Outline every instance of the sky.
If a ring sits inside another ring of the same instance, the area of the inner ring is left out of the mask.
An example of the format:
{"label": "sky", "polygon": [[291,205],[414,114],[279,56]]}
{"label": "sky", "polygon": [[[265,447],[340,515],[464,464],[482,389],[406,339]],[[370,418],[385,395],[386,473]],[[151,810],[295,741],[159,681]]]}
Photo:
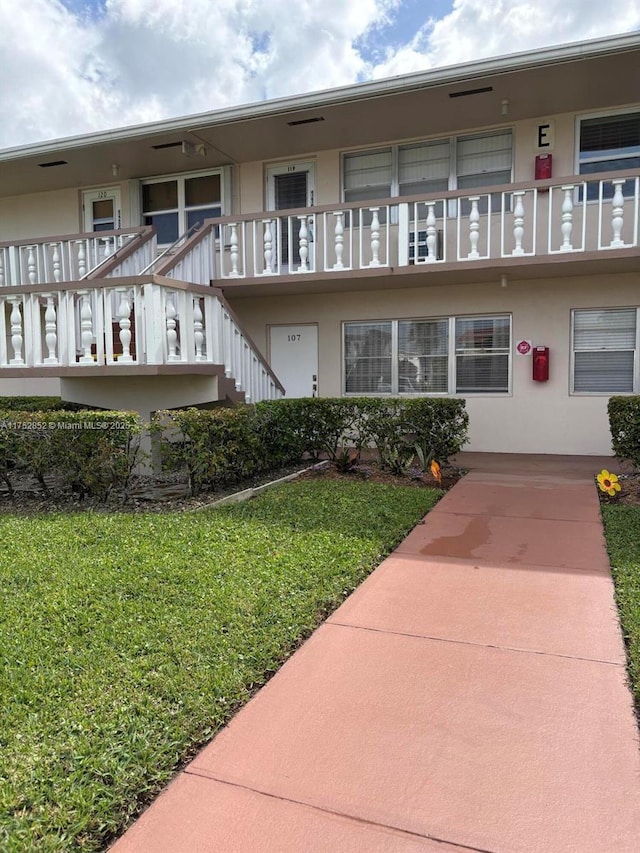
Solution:
{"label": "sky", "polygon": [[640,0],[607,3],[602,0],[0,0],[0,148],[198,113],[537,48],[634,31],[640,36]]}

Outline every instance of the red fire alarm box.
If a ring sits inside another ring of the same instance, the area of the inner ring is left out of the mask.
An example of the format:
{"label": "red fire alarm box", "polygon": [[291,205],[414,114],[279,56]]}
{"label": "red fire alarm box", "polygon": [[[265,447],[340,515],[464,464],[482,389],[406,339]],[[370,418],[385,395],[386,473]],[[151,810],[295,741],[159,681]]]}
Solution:
{"label": "red fire alarm box", "polygon": [[534,381],[547,381],[549,378],[549,347],[537,346],[533,348],[532,359],[532,377]]}
{"label": "red fire alarm box", "polygon": [[535,156],[535,180],[543,180],[552,178],[552,154],[548,153],[546,154],[540,154]]}

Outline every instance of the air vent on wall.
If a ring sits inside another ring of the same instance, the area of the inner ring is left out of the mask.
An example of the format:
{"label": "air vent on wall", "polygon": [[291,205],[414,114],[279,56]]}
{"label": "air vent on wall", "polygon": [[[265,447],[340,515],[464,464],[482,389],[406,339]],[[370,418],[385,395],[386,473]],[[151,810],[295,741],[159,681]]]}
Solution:
{"label": "air vent on wall", "polygon": [[460,91],[459,92],[449,93],[449,98],[456,98],[492,92],[494,87],[490,86],[478,88]]}
{"label": "air vent on wall", "polygon": [[324,121],[324,117],[320,116],[315,117],[287,122],[288,126],[292,127],[297,126],[314,123],[320,122]]}
{"label": "air vent on wall", "polygon": [[46,168],[59,166],[68,164],[68,161],[60,160],[53,161],[37,164],[42,168]]}

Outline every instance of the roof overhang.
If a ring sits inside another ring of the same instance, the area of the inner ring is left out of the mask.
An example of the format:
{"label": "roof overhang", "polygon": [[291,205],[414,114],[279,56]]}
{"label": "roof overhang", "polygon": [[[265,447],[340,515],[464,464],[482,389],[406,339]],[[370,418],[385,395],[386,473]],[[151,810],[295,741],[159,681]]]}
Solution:
{"label": "roof overhang", "polygon": [[[0,196],[5,197],[43,191],[114,183],[113,165],[118,165],[117,180],[210,168],[237,163],[302,157],[317,151],[381,144],[397,139],[423,138],[573,111],[584,112],[621,107],[638,102],[638,72],[640,68],[640,34],[632,34],[538,50],[303,95],[252,104],[202,114],[13,148],[0,151]],[[62,164],[42,168],[42,164],[65,160]],[[508,100],[508,117],[503,116],[503,102]]]}

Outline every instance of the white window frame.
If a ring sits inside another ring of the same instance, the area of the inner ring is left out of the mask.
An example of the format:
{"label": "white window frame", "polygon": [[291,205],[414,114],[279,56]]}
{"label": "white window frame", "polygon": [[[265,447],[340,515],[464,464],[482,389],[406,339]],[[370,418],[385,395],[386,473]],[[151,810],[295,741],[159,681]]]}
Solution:
{"label": "white window frame", "polygon": [[[227,215],[229,211],[230,187],[230,171],[228,167],[220,168],[178,173],[145,178],[140,181],[140,205],[141,209],[140,216],[141,224],[144,224],[145,216],[173,213],[178,213],[178,238],[187,231],[187,212],[199,209],[207,209],[211,205],[193,206],[186,207],[185,181],[193,178],[220,175],[220,198],[221,216]],[[164,210],[150,211],[145,211],[143,198],[144,186],[177,181],[177,194],[178,206]],[[161,244],[165,246],[170,244]]]}
{"label": "white window frame", "polygon": [[[355,155],[387,151],[391,151],[391,167],[390,198],[404,198],[399,193],[399,153],[401,149],[423,144],[443,143],[447,142],[449,146],[449,174],[447,191],[456,191],[458,187],[457,160],[457,152],[458,142],[462,140],[484,136],[489,137],[504,133],[511,133],[511,172],[509,183],[513,183],[514,171],[514,146],[515,134],[513,126],[509,125],[448,137],[438,137],[407,140],[383,146],[378,145],[367,148],[358,148],[341,152],[341,198],[344,203],[348,205],[345,195],[345,161],[347,157]],[[449,211],[450,216],[455,215],[455,211]],[[469,188],[470,195],[474,192]],[[433,191],[427,195],[434,195]],[[363,206],[367,203],[362,201]]]}
{"label": "white window frame", "polygon": [[[569,395],[579,397],[593,397],[628,396],[640,393],[640,307],[634,306],[590,306],[571,309],[570,320],[570,362],[569,385]],[[610,310],[636,310],[636,337],[633,364],[633,388],[629,391],[574,391],[575,381],[575,316],[577,312],[586,311],[607,311]]]}
{"label": "white window frame", "polygon": [[[414,397],[501,398],[512,396],[513,390],[513,315],[505,312],[501,313],[424,317],[381,318],[362,320],[347,320],[342,322],[341,347],[341,382],[342,396],[349,397],[367,396],[378,397]],[[509,343],[507,355],[508,360],[507,375],[508,390],[483,392],[481,391],[458,393],[456,389],[457,350],[455,337],[456,320],[469,319],[509,319]],[[433,320],[448,320],[448,349],[447,353],[448,365],[448,391],[408,392],[400,392],[398,369],[399,356],[398,345],[398,330],[400,322],[419,322]],[[346,391],[346,330],[348,326],[391,323],[391,382],[392,388],[391,392]]]}

